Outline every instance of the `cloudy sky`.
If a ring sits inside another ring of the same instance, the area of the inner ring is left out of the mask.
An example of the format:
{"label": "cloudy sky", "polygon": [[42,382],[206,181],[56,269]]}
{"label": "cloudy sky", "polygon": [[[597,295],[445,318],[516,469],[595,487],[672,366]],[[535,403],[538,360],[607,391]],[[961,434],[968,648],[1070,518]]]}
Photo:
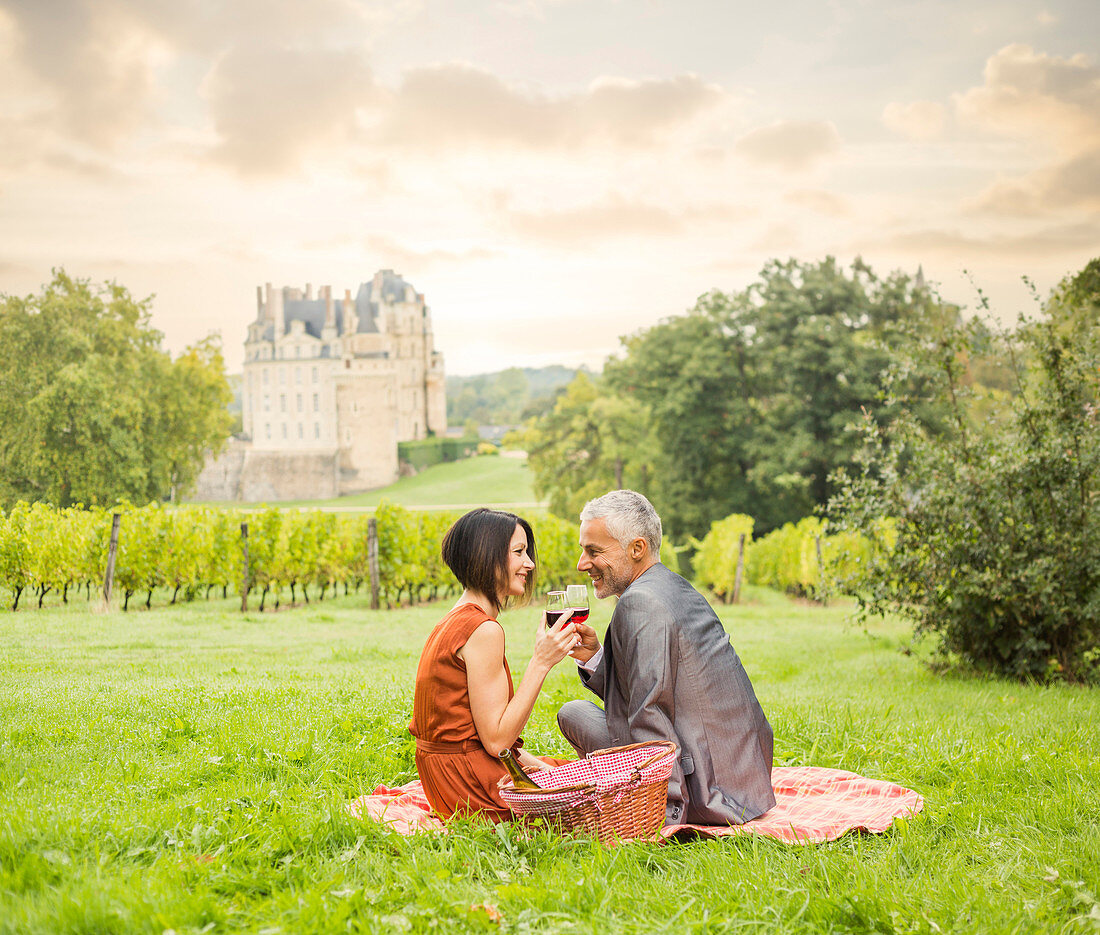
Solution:
{"label": "cloudy sky", "polygon": [[56,265],[85,278],[117,280],[140,296],[155,294],[154,319],[172,350],[220,329],[230,369],[239,369],[246,323],[255,315],[255,287],[263,282],[353,288],[380,268],[394,268],[426,295],[449,373],[470,373],[559,362],[599,364],[625,334],[687,309],[705,290],[744,288],[769,257],[865,259],[878,271],[923,269],[948,298],[974,306],[968,271],[1007,321],[1029,305],[1021,273],[1045,290],[1100,252],[1100,8],[1094,0],[788,0],[753,4],[720,0],[47,0],[0,0],[0,293],[36,292]]}

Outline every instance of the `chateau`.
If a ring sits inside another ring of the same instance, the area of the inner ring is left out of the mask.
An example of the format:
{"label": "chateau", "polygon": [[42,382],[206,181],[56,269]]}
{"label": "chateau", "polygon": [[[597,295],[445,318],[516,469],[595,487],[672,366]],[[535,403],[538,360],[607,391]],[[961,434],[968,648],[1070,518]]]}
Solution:
{"label": "chateau", "polygon": [[257,318],[248,326],[242,387],[243,440],[234,441],[225,455],[206,467],[199,479],[196,499],[270,500],[329,497],[385,486],[398,477],[397,443],[443,433],[446,428],[443,356],[435,351],[430,313],[422,295],[392,270],[381,270],[353,296],[349,289],[336,301],[329,286],[320,287],[315,297],[311,287],[257,287]]}

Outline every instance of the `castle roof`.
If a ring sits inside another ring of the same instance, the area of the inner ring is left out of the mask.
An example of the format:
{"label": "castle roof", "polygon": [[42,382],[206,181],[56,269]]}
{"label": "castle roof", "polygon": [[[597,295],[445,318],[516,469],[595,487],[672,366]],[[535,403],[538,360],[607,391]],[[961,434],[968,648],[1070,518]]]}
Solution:
{"label": "castle roof", "polygon": [[[377,321],[381,303],[404,302],[409,284],[399,275],[390,270],[382,270],[379,295],[374,295],[374,280],[361,283],[353,300],[358,321],[356,333],[375,333],[379,331]],[[326,301],[324,297],[312,299],[286,297],[283,303],[284,333],[289,332],[292,321],[302,321],[306,332],[315,338],[320,339],[326,316]],[[337,333],[341,335],[345,334],[344,303],[342,299],[334,299],[334,315]],[[265,329],[263,339],[269,341],[274,339],[274,326],[269,324]]]}

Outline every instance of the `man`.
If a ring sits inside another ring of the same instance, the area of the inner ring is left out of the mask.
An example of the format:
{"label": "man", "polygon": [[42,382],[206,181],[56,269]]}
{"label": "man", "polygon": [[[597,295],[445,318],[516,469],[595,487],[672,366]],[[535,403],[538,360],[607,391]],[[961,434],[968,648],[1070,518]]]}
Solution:
{"label": "man", "polygon": [[581,513],[579,570],[590,575],[598,598],[619,597],[602,646],[591,626],[577,624],[583,642],[574,651],[583,683],[605,702],[603,710],[590,701],[570,701],[560,709],[557,720],[563,733],[581,756],[600,748],[652,740],[672,740],[680,753],[669,781],[666,824],[740,824],[760,816],[776,803],[770,781],[774,736],[741,663],[712,607],[687,581],[658,562],[662,523],[648,499],[633,491],[619,489],[587,503]]}

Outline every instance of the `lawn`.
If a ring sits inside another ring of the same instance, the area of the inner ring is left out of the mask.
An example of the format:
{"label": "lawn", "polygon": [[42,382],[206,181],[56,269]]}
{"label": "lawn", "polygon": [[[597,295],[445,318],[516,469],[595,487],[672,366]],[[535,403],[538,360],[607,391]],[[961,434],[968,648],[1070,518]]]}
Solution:
{"label": "lawn", "polygon": [[525,459],[507,456],[487,455],[434,465],[413,476],[400,479],[392,485],[365,493],[327,500],[299,501],[278,504],[283,506],[373,509],[382,499],[411,508],[465,508],[483,505],[491,505],[530,511],[538,501],[532,486],[532,478]]}
{"label": "lawn", "polygon": [[[346,815],[345,802],[381,782],[400,783],[414,776],[413,745],[406,730],[418,649],[445,606],[371,612],[361,595],[273,613],[237,613],[231,600],[108,614],[90,614],[83,604],[0,615],[0,932],[142,933],[257,932],[769,932],[1089,932],[1100,926],[1100,741],[1100,691],[932,675],[897,621],[853,628],[842,605],[823,609],[753,589],[745,606],[719,609],[776,732],[776,763],[841,767],[915,788],[927,799],[924,812],[880,836],[851,835],[829,844],[800,847],[753,839],[605,848],[588,841],[461,821],[446,835],[406,839]],[[553,672],[524,737],[535,751],[567,754],[553,721],[557,705],[583,692],[565,663]],[[528,608],[504,616],[513,670],[522,670],[530,651],[535,612]],[[602,626],[610,609],[605,601],[592,616]]]}

